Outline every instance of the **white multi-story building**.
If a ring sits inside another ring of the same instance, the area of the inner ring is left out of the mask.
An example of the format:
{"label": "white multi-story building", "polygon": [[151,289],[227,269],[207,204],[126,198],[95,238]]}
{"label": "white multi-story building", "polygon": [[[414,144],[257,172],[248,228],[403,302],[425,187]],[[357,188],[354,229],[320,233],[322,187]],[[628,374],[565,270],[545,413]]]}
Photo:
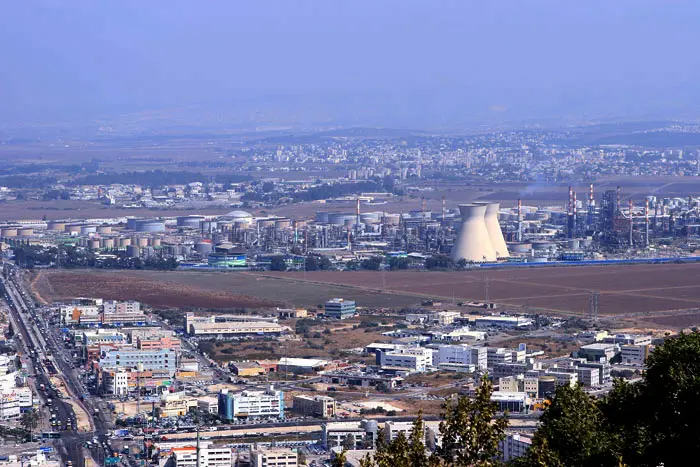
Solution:
{"label": "white multi-story building", "polygon": [[380,361],[380,365],[384,367],[397,368],[403,368],[417,372],[423,372],[433,365],[433,353],[431,349],[423,348],[418,348],[409,348],[396,350],[382,354]]}
{"label": "white multi-story building", "polygon": [[491,347],[487,347],[487,367],[492,368],[499,363],[512,363],[512,352],[510,349]]}
{"label": "white multi-story building", "polygon": [[250,456],[251,467],[298,467],[298,455],[297,450],[277,448],[270,448],[268,449],[257,449],[251,451]]}
{"label": "white multi-story building", "polygon": [[125,301],[108,300],[103,302],[103,312],[106,314],[118,314],[122,315],[129,314],[142,314],[141,309],[140,302],[131,300]]}
{"label": "white multi-story building", "polygon": [[283,418],[284,414],[284,393],[270,388],[268,390],[262,391],[245,391],[238,393],[232,393],[227,390],[223,390],[219,393],[218,400],[218,410],[219,414],[229,420],[244,418],[265,418],[270,417]]}
{"label": "white multi-story building", "polygon": [[376,420],[363,420],[365,421],[347,422],[330,422],[322,425],[322,444],[328,448],[343,446],[343,444],[348,437],[354,440],[354,449],[370,449],[374,447],[378,430],[378,424]]}
{"label": "white multi-story building", "polygon": [[476,369],[483,370],[487,368],[487,349],[483,347],[475,347],[464,345],[442,345],[438,347],[437,360],[437,364],[474,365]]}
{"label": "white multi-story building", "polygon": [[508,462],[518,457],[520,457],[526,454],[532,443],[532,437],[518,433],[507,433],[505,438],[499,442],[500,459],[505,462]]}
{"label": "white multi-story building", "polygon": [[174,447],[171,451],[175,467],[231,467],[233,458],[231,448],[200,448],[199,453],[199,465],[197,462],[197,450],[195,446],[187,446],[185,447]]}
{"label": "white multi-story building", "polygon": [[625,364],[641,365],[645,364],[647,358],[649,354],[650,345],[646,344],[640,345],[629,344],[621,346],[621,362]]}
{"label": "white multi-story building", "polygon": [[449,325],[453,324],[455,320],[461,318],[461,313],[454,311],[440,311],[438,312],[433,312],[428,315],[430,321],[439,325]]}
{"label": "white multi-story building", "polygon": [[600,379],[599,369],[591,367],[577,367],[576,370],[577,380],[582,383],[585,387],[598,386]]}

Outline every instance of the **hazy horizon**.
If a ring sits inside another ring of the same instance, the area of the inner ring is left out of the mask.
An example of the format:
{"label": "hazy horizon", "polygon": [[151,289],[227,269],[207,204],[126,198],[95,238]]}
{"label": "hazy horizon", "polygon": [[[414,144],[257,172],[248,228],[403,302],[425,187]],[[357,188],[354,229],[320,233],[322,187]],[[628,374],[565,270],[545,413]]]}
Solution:
{"label": "hazy horizon", "polygon": [[700,15],[700,3],[663,1],[524,2],[511,0],[491,2],[346,1],[195,2],[178,0],[166,3],[129,1],[109,2],[74,1],[56,5],[46,1],[5,2],[0,10],[0,125],[12,127],[36,123],[94,124],[95,120],[118,121],[126,114],[158,115],[160,125],[268,125],[293,126],[336,125],[441,128],[543,119],[584,119],[697,118],[700,100],[700,58],[689,50],[700,41],[696,20]]}

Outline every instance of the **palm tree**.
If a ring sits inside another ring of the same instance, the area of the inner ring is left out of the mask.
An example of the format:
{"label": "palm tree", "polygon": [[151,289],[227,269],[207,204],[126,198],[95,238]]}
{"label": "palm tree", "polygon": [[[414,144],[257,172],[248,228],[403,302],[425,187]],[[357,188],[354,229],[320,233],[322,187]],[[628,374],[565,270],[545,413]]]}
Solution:
{"label": "palm tree", "polygon": [[33,430],[37,428],[38,424],[38,415],[35,409],[31,409],[28,411],[23,413],[21,419],[21,424],[24,429],[29,432],[29,437],[32,441],[32,434]]}

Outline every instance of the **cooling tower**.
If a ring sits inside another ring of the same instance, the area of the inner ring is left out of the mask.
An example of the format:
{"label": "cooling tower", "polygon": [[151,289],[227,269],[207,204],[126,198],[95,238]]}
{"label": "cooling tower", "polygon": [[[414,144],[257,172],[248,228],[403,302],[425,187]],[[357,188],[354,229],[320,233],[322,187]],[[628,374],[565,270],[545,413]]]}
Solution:
{"label": "cooling tower", "polygon": [[500,205],[499,203],[483,203],[479,202],[474,204],[486,205],[485,221],[491,242],[496,253],[497,258],[505,258],[509,257],[509,253],[499,222],[498,217]]}
{"label": "cooling tower", "polygon": [[451,255],[452,259],[456,262],[462,259],[472,262],[478,262],[495,261],[497,257],[487,229],[485,217],[487,205],[465,204],[459,206],[461,217],[462,219],[457,239],[452,249]]}

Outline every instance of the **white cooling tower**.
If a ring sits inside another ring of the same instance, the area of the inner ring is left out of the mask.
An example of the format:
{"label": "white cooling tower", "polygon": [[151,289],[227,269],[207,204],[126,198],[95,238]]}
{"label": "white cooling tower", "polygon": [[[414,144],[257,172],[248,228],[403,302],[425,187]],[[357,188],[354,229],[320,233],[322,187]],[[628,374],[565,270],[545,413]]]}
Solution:
{"label": "white cooling tower", "polygon": [[508,249],[499,223],[498,216],[500,207],[500,203],[492,203],[478,202],[474,204],[486,205],[485,221],[491,242],[498,258],[505,258],[509,257]]}
{"label": "white cooling tower", "polygon": [[451,252],[452,259],[456,262],[462,259],[472,262],[482,262],[495,261],[497,257],[488,232],[485,219],[486,209],[486,205],[470,204],[459,205],[462,220],[457,238]]}

